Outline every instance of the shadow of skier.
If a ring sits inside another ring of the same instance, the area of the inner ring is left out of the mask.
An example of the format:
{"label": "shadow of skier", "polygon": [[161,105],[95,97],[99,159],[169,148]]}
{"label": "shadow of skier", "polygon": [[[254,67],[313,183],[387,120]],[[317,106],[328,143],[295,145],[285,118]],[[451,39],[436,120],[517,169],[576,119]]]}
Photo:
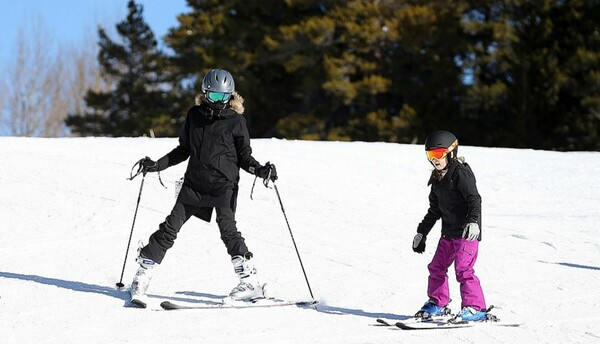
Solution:
{"label": "shadow of skier", "polygon": [[34,282],[47,285],[54,286],[79,292],[92,293],[104,295],[126,301],[130,300],[128,292],[118,290],[113,287],[103,286],[74,281],[71,281],[34,275],[20,274],[5,272],[0,272],[0,277]]}
{"label": "shadow of skier", "polygon": [[[130,307],[130,295],[128,289],[119,290],[111,286],[104,286],[75,281],[72,281],[35,275],[10,273],[10,272],[0,272],[0,278],[16,279],[26,281],[38,283],[46,285],[53,286],[79,292],[99,294],[115,298],[124,301],[124,307]],[[185,291],[175,293],[183,296],[179,297],[175,296],[169,296],[154,294],[148,294],[149,298],[165,300],[180,301],[211,305],[220,304],[222,299],[226,296]]]}

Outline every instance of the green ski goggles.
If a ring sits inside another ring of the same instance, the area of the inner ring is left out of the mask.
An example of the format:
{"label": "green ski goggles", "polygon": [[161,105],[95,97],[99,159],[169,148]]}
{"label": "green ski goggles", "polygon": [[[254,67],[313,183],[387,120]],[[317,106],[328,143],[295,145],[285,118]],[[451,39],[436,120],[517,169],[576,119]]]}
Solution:
{"label": "green ski goggles", "polygon": [[216,92],[208,91],[207,94],[207,99],[212,102],[227,102],[231,97],[231,93],[225,92]]}

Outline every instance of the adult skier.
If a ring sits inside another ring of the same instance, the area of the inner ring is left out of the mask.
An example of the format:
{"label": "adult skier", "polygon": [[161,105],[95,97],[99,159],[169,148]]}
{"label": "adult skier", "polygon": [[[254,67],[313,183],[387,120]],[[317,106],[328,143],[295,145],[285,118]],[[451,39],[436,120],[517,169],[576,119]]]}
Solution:
{"label": "adult skier", "polygon": [[157,161],[147,158],[141,163],[146,172],[157,172],[189,159],[182,187],[171,213],[150,237],[147,245],[140,249],[136,260],[140,265],[131,284],[131,301],[134,306],[146,307],[145,295],[154,271],[163,260],[168,249],[172,247],[179,231],[186,221],[194,216],[210,223],[214,208],[221,238],[231,258],[235,272],[239,278],[239,283],[229,294],[230,298],[237,300],[248,300],[264,297],[263,285],[259,282],[256,270],[251,259],[253,255],[249,250],[236,226],[235,216],[240,168],[263,179],[277,180],[277,174],[274,166],[268,163],[264,166],[253,158],[249,135],[244,116],[244,100],[235,90],[234,78],[227,70],[213,69],[206,74],[202,83],[202,93],[196,97],[196,105],[190,108],[179,135],[179,145]]}
{"label": "adult skier", "polygon": [[427,137],[425,143],[426,156],[434,168],[428,183],[431,187],[429,198],[429,208],[423,220],[418,226],[412,247],[415,252],[422,254],[425,250],[427,236],[436,222],[441,218],[442,224],[441,236],[434,257],[429,265],[428,292],[429,299],[415,316],[426,317],[451,314],[447,306],[450,301],[447,270],[454,263],[457,280],[460,284],[460,290],[462,301],[461,310],[450,322],[481,321],[486,319],[486,306],[480,282],[473,269],[478,253],[478,244],[481,239],[481,199],[476,186],[476,180],[472,170],[462,157],[457,157],[458,141],[455,135],[447,131],[435,131]]}

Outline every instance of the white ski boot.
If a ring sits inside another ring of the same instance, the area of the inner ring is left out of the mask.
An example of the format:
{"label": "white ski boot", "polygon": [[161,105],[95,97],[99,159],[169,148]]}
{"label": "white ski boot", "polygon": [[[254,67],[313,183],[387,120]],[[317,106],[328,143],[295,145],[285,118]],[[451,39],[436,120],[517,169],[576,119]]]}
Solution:
{"label": "white ski boot", "polygon": [[256,270],[251,260],[245,258],[241,256],[234,256],[232,259],[234,269],[240,280],[239,284],[233,289],[229,295],[230,300],[235,301],[250,301],[263,298],[265,297],[263,288],[264,286],[259,283]]}
{"label": "white ski boot", "polygon": [[148,288],[150,281],[152,277],[153,270],[158,264],[152,260],[144,257],[140,255],[136,260],[140,265],[134,277],[131,287],[130,294],[131,292],[131,298],[130,303],[135,307],[142,308],[146,308],[147,304],[147,299],[146,292]]}

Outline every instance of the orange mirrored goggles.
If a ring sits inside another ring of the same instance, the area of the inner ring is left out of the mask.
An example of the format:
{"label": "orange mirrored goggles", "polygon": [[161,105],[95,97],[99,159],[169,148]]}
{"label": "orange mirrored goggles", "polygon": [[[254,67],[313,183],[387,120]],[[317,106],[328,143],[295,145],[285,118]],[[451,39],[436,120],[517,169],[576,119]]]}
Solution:
{"label": "orange mirrored goggles", "polygon": [[434,159],[439,160],[441,160],[446,157],[448,153],[448,149],[446,148],[434,148],[436,149],[427,150],[426,152],[427,158],[430,162]]}
{"label": "orange mirrored goggles", "polygon": [[452,151],[458,144],[458,140],[455,140],[450,147],[446,148],[435,148],[428,150],[426,150],[426,155],[428,160],[431,161],[434,159],[439,160],[444,159],[450,151]]}

